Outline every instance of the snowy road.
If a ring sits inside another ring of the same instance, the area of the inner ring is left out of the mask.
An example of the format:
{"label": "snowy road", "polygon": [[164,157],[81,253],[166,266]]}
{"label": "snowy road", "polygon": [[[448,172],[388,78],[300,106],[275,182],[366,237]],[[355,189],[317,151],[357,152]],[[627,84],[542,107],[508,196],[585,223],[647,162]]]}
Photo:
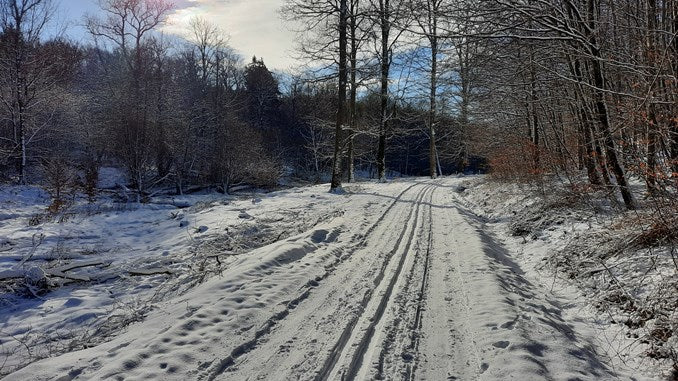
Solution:
{"label": "snowy road", "polygon": [[219,275],[184,295],[160,305],[148,317],[108,343],[35,363],[9,376],[7,380],[51,379],[190,380],[358,380],[373,379],[418,380],[575,380],[631,379],[611,369],[606,359],[596,353],[594,339],[579,332],[575,323],[564,320],[562,302],[550,294],[547,288],[530,278],[483,226],[483,222],[459,205],[455,191],[457,179],[416,180],[359,186],[326,207],[341,209],[333,218],[301,234],[245,254]]}

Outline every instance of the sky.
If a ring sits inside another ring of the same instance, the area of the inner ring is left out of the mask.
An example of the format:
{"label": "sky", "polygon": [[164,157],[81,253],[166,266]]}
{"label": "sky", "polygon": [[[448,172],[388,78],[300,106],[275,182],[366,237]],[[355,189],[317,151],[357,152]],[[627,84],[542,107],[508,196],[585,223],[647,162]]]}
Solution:
{"label": "sky", "polygon": [[[268,68],[274,70],[287,70],[295,67],[296,61],[292,58],[295,36],[288,23],[281,19],[278,10],[283,4],[283,0],[169,0],[174,4],[174,8],[168,19],[167,23],[162,29],[166,33],[186,36],[188,21],[195,16],[201,17],[215,24],[229,36],[229,45],[242,55],[246,62],[254,55],[263,59]],[[61,27],[66,27],[66,34],[76,41],[87,43],[89,39],[82,25],[84,16],[88,14],[96,15],[99,11],[98,0],[57,0],[57,18]]]}

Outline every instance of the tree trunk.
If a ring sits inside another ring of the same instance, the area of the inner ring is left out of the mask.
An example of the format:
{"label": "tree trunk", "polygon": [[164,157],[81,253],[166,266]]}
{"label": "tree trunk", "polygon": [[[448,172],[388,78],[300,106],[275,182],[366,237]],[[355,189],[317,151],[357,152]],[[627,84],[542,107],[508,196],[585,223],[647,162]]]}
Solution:
{"label": "tree trunk", "polygon": [[342,131],[345,120],[346,86],[347,86],[347,51],[347,0],[341,0],[340,4],[339,23],[339,77],[338,106],[336,118],[334,150],[332,168],[332,178],[330,188],[330,192],[335,192],[341,189],[342,173],[342,157],[341,153],[342,149]]}
{"label": "tree trunk", "polygon": [[14,72],[16,84],[15,90],[18,119],[16,128],[19,135],[20,154],[19,163],[19,184],[26,185],[27,148],[25,112],[27,107],[26,100],[28,93],[28,88],[24,58],[27,53],[26,51],[27,47],[21,36],[23,31],[22,24],[23,12],[17,12],[14,16],[16,30],[14,33],[13,43],[14,55]]}
{"label": "tree trunk", "polygon": [[532,131],[531,129],[532,147],[533,151],[532,153],[533,157],[532,157],[535,173],[536,174],[540,174],[540,144],[539,123],[539,119],[537,111],[537,102],[536,79],[536,73],[534,65],[534,56],[532,47],[530,45],[530,97],[531,119],[531,123]]}
{"label": "tree trunk", "polygon": [[357,35],[356,37],[357,28],[356,11],[357,13],[358,0],[351,0],[350,32],[351,47],[350,54],[350,84],[349,107],[349,130],[348,143],[347,160],[348,182],[351,183],[355,181],[355,169],[354,164],[355,160],[354,147],[354,139],[356,124],[356,111],[357,89],[356,73],[357,69]]}
{"label": "tree trunk", "polygon": [[380,124],[378,142],[377,158],[378,178],[380,182],[386,182],[386,161],[385,157],[386,149],[386,137],[388,122],[388,83],[390,67],[389,39],[390,27],[390,9],[389,0],[380,0],[380,17],[381,39],[381,88],[380,95],[381,99],[380,118]]}
{"label": "tree trunk", "polygon": [[461,135],[460,133],[461,138],[459,142],[460,146],[459,168],[462,173],[468,164],[468,138],[469,122],[470,95],[471,89],[470,74],[468,65],[470,64],[470,54],[469,49],[471,49],[470,45],[459,44],[460,46],[456,48],[459,59],[459,69],[461,97],[460,113]]}
{"label": "tree trunk", "polygon": [[386,138],[385,133],[380,133],[378,140],[377,163],[377,177],[379,182],[386,182],[386,177],[385,173],[386,169],[385,158],[385,154]]}
{"label": "tree trunk", "polygon": [[355,182],[355,165],[354,142],[354,137],[352,133],[349,137],[348,145],[347,160],[348,182],[350,183]]}
{"label": "tree trunk", "polygon": [[598,120],[603,136],[603,143],[605,147],[606,156],[616,180],[625,205],[627,209],[631,210],[635,209],[635,204],[622,167],[618,158],[616,149],[611,131],[604,91],[606,85],[604,79],[599,51],[595,47],[592,51],[594,57],[592,64],[595,89],[593,89]]}
{"label": "tree trunk", "polygon": [[437,162],[436,142],[435,137],[436,111],[437,81],[437,68],[438,42],[436,34],[437,33],[436,16],[432,16],[432,34],[429,36],[431,52],[430,91],[429,122],[429,165],[430,177],[434,180],[437,176],[436,166]]}
{"label": "tree trunk", "polygon": [[[580,62],[579,60],[568,56],[568,62],[570,70],[577,82],[575,87],[574,96],[575,103],[579,106],[575,106],[575,113],[579,120],[581,138],[583,149],[583,160],[586,168],[589,181],[592,185],[602,185],[601,174],[602,172],[602,180],[609,183],[609,176],[603,161],[602,152],[597,147],[594,137],[594,129],[591,116],[585,106],[586,102],[586,98],[582,88],[583,80],[584,80]],[[601,164],[599,173],[597,163]]]}
{"label": "tree trunk", "polygon": [[[654,98],[653,79],[651,74],[646,79],[650,87],[647,96],[647,165],[645,177],[648,191],[650,193],[654,193],[658,190],[657,175],[661,170],[658,166],[657,160],[658,142],[658,127],[659,129]],[[647,0],[647,24],[646,47],[645,56],[648,67],[653,64],[655,49],[654,32],[656,28],[655,22],[656,12],[656,5],[655,0]]]}
{"label": "tree trunk", "polygon": [[583,159],[587,172],[590,184],[595,185],[600,185],[602,184],[600,175],[597,169],[594,159],[596,155],[594,145],[592,141],[592,132],[589,125],[581,124],[581,135],[583,141],[584,155]]}
{"label": "tree trunk", "polygon": [[18,128],[19,132],[21,156],[20,160],[19,169],[19,184],[24,185],[26,184],[26,172],[27,160],[26,143],[25,130],[23,118],[23,108],[21,105],[21,99],[19,102],[19,126]]}
{"label": "tree trunk", "polygon": [[602,61],[603,57],[598,46],[597,39],[593,34],[596,29],[596,23],[595,19],[600,5],[598,0],[588,0],[588,5],[587,10],[588,16],[588,28],[585,29],[589,42],[589,52],[591,55],[591,65],[594,87],[592,91],[594,95],[594,99],[597,116],[603,138],[603,142],[608,162],[616,179],[618,187],[623,199],[626,208],[630,210],[635,209],[635,205],[625,174],[618,157],[612,134],[605,96],[605,90],[607,86],[603,72]]}

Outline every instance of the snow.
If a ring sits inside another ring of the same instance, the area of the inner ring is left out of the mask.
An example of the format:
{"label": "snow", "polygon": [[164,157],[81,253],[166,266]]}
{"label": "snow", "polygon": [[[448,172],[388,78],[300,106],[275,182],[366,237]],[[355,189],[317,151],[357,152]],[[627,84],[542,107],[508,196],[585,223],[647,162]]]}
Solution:
{"label": "snow", "polygon": [[[0,359],[9,354],[4,370],[21,365],[27,361],[61,352],[63,348],[84,346],[86,342],[107,339],[97,337],[116,333],[123,327],[117,327],[143,318],[154,302],[182,292],[198,281],[196,274],[205,261],[208,267],[216,264],[215,259],[205,259],[208,255],[221,254],[220,263],[227,265],[240,253],[306,229],[332,211],[313,207],[330,196],[325,194],[325,187],[313,187],[301,190],[291,190],[257,196],[260,200],[254,203],[250,197],[236,198],[213,195],[184,196],[180,199],[193,206],[182,209],[164,203],[142,204],[119,204],[107,198],[94,205],[88,205],[83,201],[72,208],[64,222],[50,221],[32,227],[27,223],[34,215],[43,214],[49,202],[47,195],[35,188],[11,187],[2,190],[2,209],[14,217],[3,220],[0,229],[0,268],[1,278],[29,275],[38,264],[54,274],[65,265],[90,261],[105,262],[102,266],[85,267],[69,272],[70,276],[92,280],[85,285],[57,280],[65,285],[37,299],[25,299],[20,289],[4,287],[0,296],[2,311],[0,318]],[[166,269],[178,275],[158,274],[150,276],[135,276],[142,272],[157,272]],[[23,346],[23,342],[32,345],[30,356]],[[32,258],[23,266],[22,260]],[[67,302],[80,299],[77,304]]]}
{"label": "snow", "polygon": [[[3,370],[7,380],[88,379],[195,379],[199,380],[387,378],[436,379],[590,379],[652,379],[609,359],[594,322],[569,295],[553,292],[547,277],[535,270],[533,259],[515,253],[507,237],[470,210],[483,198],[467,199],[459,194],[468,179],[446,178],[438,180],[404,179],[382,184],[373,182],[345,185],[341,195],[327,193],[327,184],[237,197],[197,195],[129,207],[105,200],[94,206],[78,204],[63,222],[50,221],[27,227],[27,219],[46,207],[47,198],[33,188],[5,189],[3,193],[27,196],[2,198],[14,216],[0,225],[0,242],[6,241],[11,250],[0,252],[0,271],[27,271],[17,264],[34,250],[30,265],[90,278],[89,282],[68,282],[36,297],[25,298],[6,291],[0,321],[0,338],[7,361]],[[36,233],[44,236],[40,245],[31,244]],[[20,342],[33,344],[30,358]],[[92,265],[71,270],[65,268],[83,263]]]}
{"label": "snow", "polygon": [[[647,250],[629,245],[629,237],[635,237],[640,229],[634,223],[626,230],[621,226],[629,221],[634,221],[642,211],[622,213],[611,211],[611,206],[605,197],[577,200],[567,200],[571,195],[558,186],[545,190],[545,197],[536,195],[535,189],[526,185],[499,183],[484,177],[470,177],[461,182],[472,191],[457,193],[457,202],[484,221],[486,229],[492,231],[499,242],[511,252],[513,257],[532,278],[541,279],[549,293],[561,300],[561,314],[566,321],[575,323],[577,331],[592,337],[598,350],[608,358],[610,366],[634,368],[653,379],[668,378],[672,367],[670,360],[656,360],[647,355],[654,350],[645,337],[651,332],[656,319],[649,320],[644,327],[629,328],[629,322],[634,321],[635,311],[623,311],[626,306],[609,300],[619,287],[626,289],[639,305],[644,302],[657,303],[657,314],[673,314],[673,319],[678,318],[676,309],[661,311],[662,303],[670,304],[671,292],[665,292],[676,283],[674,265],[667,250],[661,247]],[[669,340],[662,349],[678,351],[677,342]]]}

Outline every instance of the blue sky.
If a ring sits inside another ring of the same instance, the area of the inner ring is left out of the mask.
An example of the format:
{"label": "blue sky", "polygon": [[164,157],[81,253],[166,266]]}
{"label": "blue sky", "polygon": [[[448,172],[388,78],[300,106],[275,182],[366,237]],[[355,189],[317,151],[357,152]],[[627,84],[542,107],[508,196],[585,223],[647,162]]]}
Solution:
{"label": "blue sky", "polygon": [[65,27],[67,36],[79,42],[86,42],[86,38],[84,28],[82,27],[83,17],[86,13],[95,14],[99,8],[97,0],[56,0],[55,3],[56,8],[55,23],[55,27],[60,29]]}
{"label": "blue sky", "polygon": [[[284,0],[173,0],[175,7],[163,29],[165,33],[181,35],[186,33],[186,25],[190,19],[197,16],[204,18],[220,27],[230,38],[229,44],[247,60],[253,55],[263,58],[269,69],[284,70],[293,67],[296,63],[291,57],[295,36],[288,26],[279,16],[278,11]],[[57,25],[66,26],[66,34],[75,41],[86,43],[90,40],[82,26],[84,14],[97,14],[99,9],[98,0],[54,0],[57,7]]]}

